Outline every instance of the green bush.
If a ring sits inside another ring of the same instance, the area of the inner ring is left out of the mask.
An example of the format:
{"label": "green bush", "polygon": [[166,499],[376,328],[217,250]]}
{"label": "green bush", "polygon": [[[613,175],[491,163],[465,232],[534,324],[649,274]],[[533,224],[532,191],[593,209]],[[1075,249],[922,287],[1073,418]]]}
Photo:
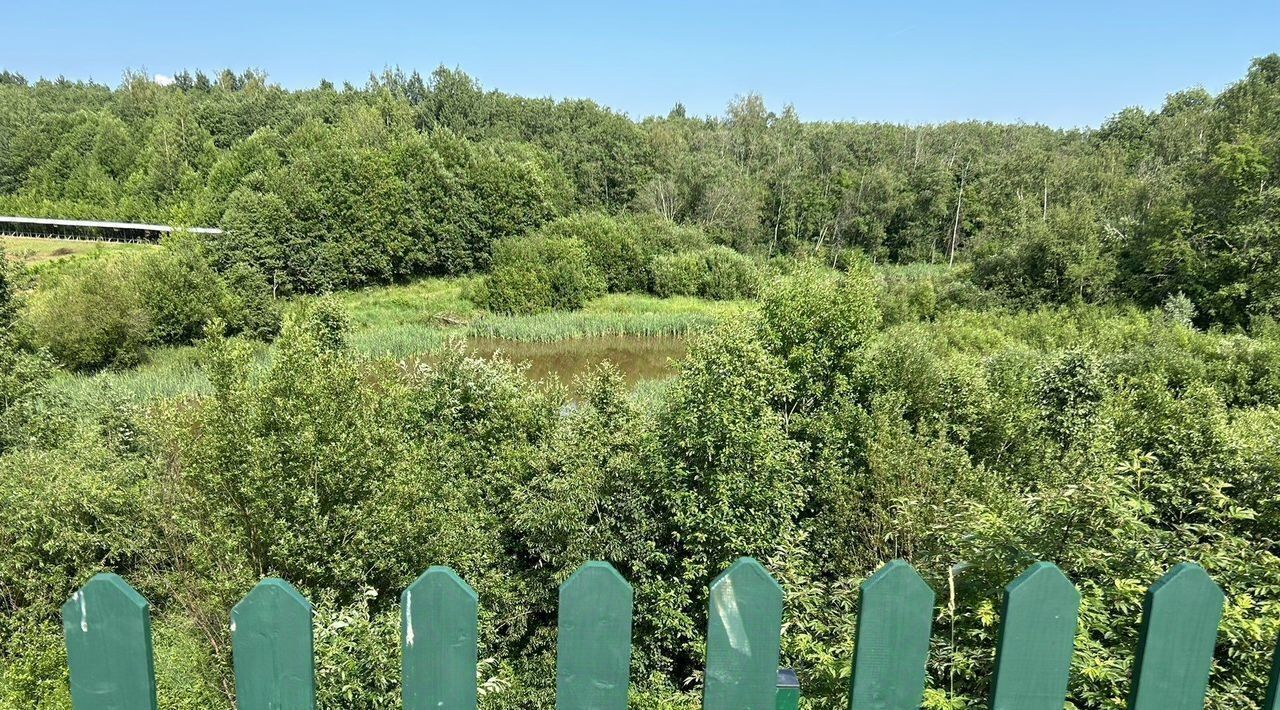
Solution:
{"label": "green bush", "polygon": [[0,454],[28,438],[28,427],[39,420],[40,402],[53,368],[47,358],[21,351],[15,341],[0,330]]}
{"label": "green bush", "polygon": [[35,343],[47,349],[59,363],[73,370],[90,370],[134,365],[142,359],[151,330],[151,314],[136,281],[140,260],[132,258],[102,258],[87,261],[77,269],[59,276],[51,286],[39,290],[32,296],[26,315]]}
{"label": "green bush", "polygon": [[890,325],[934,318],[951,309],[962,308],[977,310],[994,306],[1000,302],[997,295],[976,285],[971,278],[969,264],[950,267],[946,265],[914,264],[902,266],[881,266],[876,268],[880,308],[885,323]]}
{"label": "green bush", "polygon": [[579,213],[551,221],[536,233],[545,237],[579,240],[585,248],[592,264],[603,277],[608,291],[613,292],[643,292],[646,286],[647,267],[649,258],[641,239],[640,231],[634,221],[626,217],[616,217],[601,213]]}
{"label": "green bush", "polygon": [[701,251],[706,267],[706,274],[701,296],[712,300],[727,300],[753,298],[759,293],[762,276],[759,266],[753,259],[730,248],[717,246]]}
{"label": "green bush", "polygon": [[575,310],[582,307],[587,301],[604,293],[605,281],[590,259],[587,250],[579,239],[533,236],[499,241],[495,247],[493,256],[494,270],[477,289],[476,296],[480,303],[493,312],[507,314],[528,314],[556,310]]}
{"label": "green bush", "polygon": [[682,225],[650,215],[613,215],[587,211],[560,218],[545,225],[537,231],[536,236],[576,239],[582,242],[592,263],[605,280],[607,290],[611,292],[645,292],[653,281],[652,266],[655,257],[689,251],[701,251],[710,246],[707,237],[700,227]]}
{"label": "green bush", "polygon": [[268,340],[280,330],[281,308],[261,272],[246,264],[235,264],[224,274],[218,274],[202,253],[202,246],[194,240],[182,239],[142,254],[114,254],[93,258],[82,258],[44,275],[45,283],[35,291],[25,312],[25,329],[36,346],[47,348],[57,361],[73,371],[125,367],[140,363],[148,345],[184,345],[200,339],[208,325],[219,320],[229,332]]}
{"label": "green bush", "polygon": [[763,294],[761,306],[763,340],[770,351],[778,357],[792,375],[791,394],[798,403],[813,403],[830,396],[842,382],[853,375],[862,348],[872,340],[881,322],[881,316],[876,304],[876,286],[866,263],[852,266],[846,273],[811,268],[774,280]]}
{"label": "green bush", "polygon": [[1072,676],[1068,701],[1082,709],[1122,708],[1140,625],[1142,593],[1173,564],[1187,559],[1203,564],[1230,599],[1219,637],[1206,707],[1249,707],[1265,694],[1280,610],[1260,598],[1280,584],[1280,561],[1273,549],[1280,520],[1275,493],[1280,465],[1280,342],[1188,329],[1158,312],[1076,307],[1027,312],[939,310],[933,318],[880,327],[877,282],[859,260],[846,272],[800,266],[765,289],[758,318],[734,318],[691,344],[677,375],[651,401],[637,402],[618,371],[604,366],[575,383],[573,407],[563,389],[534,384],[509,362],[473,359],[459,346],[413,368],[361,356],[350,348],[340,304],[321,299],[294,310],[270,362],[256,365],[253,346],[242,338],[210,337],[202,347],[211,394],[136,410],[104,401],[72,412],[29,371],[7,390],[47,418],[75,420],[64,437],[10,437],[0,459],[0,643],[0,707],[65,707],[65,666],[56,611],[72,590],[101,568],[121,573],[153,603],[158,680],[165,707],[232,707],[225,614],[266,573],[290,579],[316,606],[317,691],[329,706],[386,707],[396,701],[398,593],[429,564],[449,564],[480,593],[482,708],[553,708],[556,587],[585,559],[609,559],[635,589],[634,706],[696,707],[697,690],[684,684],[703,664],[707,582],[740,554],[758,556],[787,592],[782,663],[797,668],[815,708],[846,701],[858,585],[887,559],[907,558],[940,595],[951,589],[928,666],[927,707],[974,707],[987,696],[1002,589],[1035,559],[1055,560],[1083,593],[1078,662],[1096,664],[1096,672]]}
{"label": "green bush", "polygon": [[726,300],[752,298],[759,292],[762,278],[759,267],[751,258],[727,247],[715,246],[704,249],[654,257],[651,265],[652,277],[652,291],[661,297],[680,296],[694,296],[716,300]]}
{"label": "green bush", "polygon": [[215,318],[226,318],[229,304],[226,286],[201,252],[199,245],[191,239],[179,239],[163,248],[149,252],[141,258],[133,283],[140,291],[142,300],[149,314],[150,329],[147,342],[154,344],[184,344],[192,342],[202,335],[205,326]]}
{"label": "green bush", "polygon": [[654,258],[651,263],[652,281],[651,289],[654,294],[664,298],[674,296],[696,296],[700,294],[705,277],[705,265],[698,252],[683,252],[678,254],[660,255]]}
{"label": "green bush", "polygon": [[274,296],[272,286],[261,271],[247,264],[240,263],[230,267],[222,276],[226,291],[226,305],[223,316],[230,333],[241,333],[257,339],[269,340],[279,333],[282,322],[282,310],[279,300]]}
{"label": "green bush", "polygon": [[630,217],[639,233],[641,242],[646,252],[652,255],[667,254],[705,249],[711,245],[710,239],[700,226],[681,224],[653,215],[645,214]]}
{"label": "green bush", "polygon": [[16,317],[18,309],[18,303],[17,266],[10,263],[4,249],[0,246],[0,334],[6,333],[12,325]]}

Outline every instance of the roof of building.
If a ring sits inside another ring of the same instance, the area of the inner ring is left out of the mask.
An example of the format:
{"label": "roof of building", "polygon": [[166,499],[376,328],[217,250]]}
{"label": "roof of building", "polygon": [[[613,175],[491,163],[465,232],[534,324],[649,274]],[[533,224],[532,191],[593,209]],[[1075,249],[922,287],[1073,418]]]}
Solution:
{"label": "roof of building", "polygon": [[15,224],[34,224],[54,226],[101,228],[118,229],[128,229],[140,231],[161,232],[167,233],[180,230],[194,233],[213,234],[222,234],[222,229],[207,227],[199,227],[179,228],[167,225],[158,225],[137,223],[55,219],[31,217],[11,216],[0,216],[0,223]]}

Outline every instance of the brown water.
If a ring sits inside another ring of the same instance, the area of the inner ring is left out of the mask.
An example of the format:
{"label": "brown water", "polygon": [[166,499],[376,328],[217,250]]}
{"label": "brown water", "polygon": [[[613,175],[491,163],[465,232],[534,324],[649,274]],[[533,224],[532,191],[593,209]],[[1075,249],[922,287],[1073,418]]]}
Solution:
{"label": "brown water", "polygon": [[543,380],[556,379],[568,386],[576,376],[591,370],[601,362],[610,361],[619,369],[629,386],[645,381],[665,378],[674,374],[674,362],[684,357],[687,348],[684,337],[664,336],[598,336],[549,342],[524,342],[495,338],[480,337],[468,339],[467,345],[477,356],[488,357],[498,353],[516,363],[529,362],[528,374],[532,379]]}

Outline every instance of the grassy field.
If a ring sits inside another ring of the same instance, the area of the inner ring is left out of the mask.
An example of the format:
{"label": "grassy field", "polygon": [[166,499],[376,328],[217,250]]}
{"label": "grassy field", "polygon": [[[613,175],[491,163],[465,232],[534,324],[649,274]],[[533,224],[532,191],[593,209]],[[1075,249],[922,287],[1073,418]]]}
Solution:
{"label": "grassy field", "polygon": [[64,258],[107,251],[130,250],[142,250],[155,248],[151,245],[122,243],[15,237],[0,237],[0,246],[10,258],[29,265],[41,264]]}

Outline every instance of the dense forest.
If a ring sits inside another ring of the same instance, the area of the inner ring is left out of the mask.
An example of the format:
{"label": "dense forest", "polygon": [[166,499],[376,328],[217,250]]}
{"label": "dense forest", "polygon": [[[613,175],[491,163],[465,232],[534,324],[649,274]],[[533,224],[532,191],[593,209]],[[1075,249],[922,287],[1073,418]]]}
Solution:
{"label": "dense forest", "polygon": [[[556,586],[586,559],[608,559],[636,588],[632,706],[658,709],[698,707],[708,582],[739,555],[757,556],[787,591],[782,660],[798,670],[808,708],[845,708],[859,583],[889,558],[909,559],[938,593],[925,708],[982,707],[988,694],[1002,587],[1036,559],[1057,562],[1084,597],[1070,682],[1071,708],[1124,708],[1145,589],[1180,560],[1203,564],[1228,596],[1209,687],[1209,708],[1262,708],[1280,621],[1280,168],[1280,55],[1267,56],[1216,97],[1198,88],[1171,95],[1160,110],[1125,109],[1092,130],[972,122],[923,126],[807,122],[746,95],[716,118],[689,117],[683,109],[638,121],[587,101],[534,100],[485,90],[459,70],[373,76],[366,85],[284,91],[257,72],[179,75],[170,87],[127,73],[119,87],[0,74],[0,213],[222,226],[223,235],[180,234],[156,248],[79,256],[32,266],[0,257],[0,707],[70,707],[59,606],[96,571],[118,571],[151,601],[159,698],[166,709],[234,706],[227,611],[264,575],[284,576],[314,601],[318,692],[324,708],[399,708],[399,591],[431,564],[451,565],[481,595],[481,707],[554,707]],[[467,308],[512,319],[562,318],[610,296],[739,307],[693,336],[673,378],[640,393],[606,363],[567,386],[528,378],[521,365],[449,342],[428,360],[361,352],[343,293],[432,280],[448,283]],[[106,379],[164,353],[193,353],[208,387],[175,396],[133,398]]]}
{"label": "dense forest", "polygon": [[637,211],[700,227],[717,242],[756,254],[820,254],[834,263],[853,249],[878,262],[970,263],[976,283],[1027,303],[1134,302],[1152,307],[1181,292],[1197,306],[1197,324],[1239,326],[1280,311],[1280,285],[1271,277],[1279,237],[1280,55],[1255,60],[1246,77],[1215,97],[1200,88],[1172,94],[1158,112],[1127,108],[1093,130],[1054,130],[1042,126],[971,123],[918,126],[803,122],[791,107],[772,113],[757,95],[739,98],[718,118],[692,118],[678,105],[665,117],[635,121],[585,100],[527,99],[484,90],[459,70],[438,69],[428,79],[391,70],[359,87],[329,85],[292,93],[270,84],[262,73],[180,74],[164,88],[142,74],[127,74],[119,87],[0,74],[0,211],[13,214],[145,220],[226,227],[228,238],[213,248],[219,262],[254,266],[286,292],[315,292],[427,275],[487,269],[493,242],[577,210]]}

